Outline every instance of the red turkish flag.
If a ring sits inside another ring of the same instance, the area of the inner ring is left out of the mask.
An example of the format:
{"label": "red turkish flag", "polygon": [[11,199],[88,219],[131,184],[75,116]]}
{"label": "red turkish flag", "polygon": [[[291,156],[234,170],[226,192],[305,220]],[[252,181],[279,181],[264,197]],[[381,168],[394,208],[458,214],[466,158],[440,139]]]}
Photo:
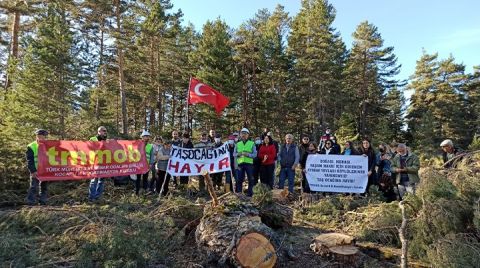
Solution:
{"label": "red turkish flag", "polygon": [[230,102],[229,98],[223,95],[219,92],[215,90],[211,87],[201,82],[195,78],[191,78],[190,83],[189,89],[188,104],[194,105],[198,103],[205,103],[209,104],[215,108],[217,114],[219,115],[222,111]]}

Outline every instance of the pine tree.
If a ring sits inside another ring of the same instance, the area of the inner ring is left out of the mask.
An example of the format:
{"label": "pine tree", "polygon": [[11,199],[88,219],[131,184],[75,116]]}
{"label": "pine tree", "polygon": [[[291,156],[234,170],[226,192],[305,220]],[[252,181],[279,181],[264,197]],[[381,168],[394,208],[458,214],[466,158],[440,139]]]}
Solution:
{"label": "pine tree", "polygon": [[386,91],[396,86],[402,84],[393,77],[399,73],[400,65],[397,64],[397,59],[393,51],[393,47],[383,47],[383,39],[378,31],[377,27],[367,21],[359,24],[356,30],[352,35],[354,39],[352,49],[347,62],[345,86],[350,97],[351,105],[351,111],[357,115],[357,131],[363,136],[373,134],[378,121],[377,119],[381,117],[383,112],[380,107],[384,101]]}
{"label": "pine tree", "polygon": [[231,38],[227,24],[219,19],[214,21],[207,21],[203,28],[202,34],[198,43],[198,48],[191,56],[191,64],[197,68],[193,75],[203,82],[211,86],[223,94],[230,98],[231,102],[226,112],[226,116],[218,117],[211,107],[201,104],[192,107],[192,116],[194,119],[195,125],[201,129],[213,128],[219,131],[228,129],[232,130],[233,126],[238,125],[238,114],[234,107],[237,105],[237,100],[239,95],[238,84],[235,73],[235,66],[233,60],[233,50],[230,44]]}
{"label": "pine tree", "polygon": [[294,62],[292,73],[292,85],[287,95],[291,98],[298,99],[295,106],[304,108],[299,113],[298,122],[302,127],[318,135],[321,127],[331,126],[341,114],[342,100],[338,98],[342,91],[341,83],[342,79],[342,71],[344,67],[345,47],[338,32],[333,28],[332,24],[335,18],[335,8],[325,0],[304,0],[300,11],[293,19],[291,26],[291,33],[288,40],[288,50]]}

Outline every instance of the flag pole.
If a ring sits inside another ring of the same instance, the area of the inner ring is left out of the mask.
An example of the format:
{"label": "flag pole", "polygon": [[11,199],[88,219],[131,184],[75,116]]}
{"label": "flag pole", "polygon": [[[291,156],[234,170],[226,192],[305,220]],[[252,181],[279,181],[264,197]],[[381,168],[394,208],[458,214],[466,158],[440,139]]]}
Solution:
{"label": "flag pole", "polygon": [[192,78],[190,75],[189,84],[187,89],[187,93],[186,110],[186,125],[185,130],[189,133],[190,133],[189,128],[189,107],[190,93],[189,95],[191,83]]}

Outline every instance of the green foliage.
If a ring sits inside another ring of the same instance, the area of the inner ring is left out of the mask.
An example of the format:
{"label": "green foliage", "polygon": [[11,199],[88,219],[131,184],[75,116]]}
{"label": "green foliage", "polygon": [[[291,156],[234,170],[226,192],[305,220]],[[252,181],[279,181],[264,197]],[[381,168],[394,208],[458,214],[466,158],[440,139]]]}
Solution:
{"label": "green foliage", "polygon": [[399,246],[400,242],[399,240],[397,227],[401,225],[401,214],[398,206],[398,202],[393,202],[391,203],[383,203],[371,205],[357,209],[355,212],[347,215],[348,228],[350,232],[361,240],[379,243],[387,245]]}
{"label": "green foliage", "polygon": [[472,151],[479,150],[480,150],[480,134],[475,134],[472,140],[472,141],[468,147],[468,149]]}
{"label": "green foliage", "polygon": [[270,187],[262,183],[258,183],[254,186],[253,190],[253,194],[252,199],[253,202],[259,205],[266,205],[272,203],[272,195]]}
{"label": "green foliage", "polygon": [[429,261],[433,267],[446,268],[478,267],[478,257],[480,254],[480,243],[477,237],[467,234],[450,234],[442,238],[441,238],[428,249],[427,256]]}

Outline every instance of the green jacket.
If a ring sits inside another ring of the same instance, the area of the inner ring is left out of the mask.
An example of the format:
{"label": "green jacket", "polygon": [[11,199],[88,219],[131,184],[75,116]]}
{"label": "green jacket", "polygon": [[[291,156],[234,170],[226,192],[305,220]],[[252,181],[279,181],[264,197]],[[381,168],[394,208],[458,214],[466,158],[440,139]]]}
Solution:
{"label": "green jacket", "polygon": [[[406,161],[406,167],[409,180],[410,183],[419,183],[420,179],[418,175],[418,171],[420,167],[420,163],[419,159],[415,154],[411,153],[409,153],[407,158]],[[397,168],[401,168],[400,160],[400,156],[401,155],[397,154],[396,155],[392,160],[391,158],[391,167],[392,173],[395,172],[396,176],[396,183],[399,184],[401,180],[400,179],[400,173],[396,173],[395,171]]]}

